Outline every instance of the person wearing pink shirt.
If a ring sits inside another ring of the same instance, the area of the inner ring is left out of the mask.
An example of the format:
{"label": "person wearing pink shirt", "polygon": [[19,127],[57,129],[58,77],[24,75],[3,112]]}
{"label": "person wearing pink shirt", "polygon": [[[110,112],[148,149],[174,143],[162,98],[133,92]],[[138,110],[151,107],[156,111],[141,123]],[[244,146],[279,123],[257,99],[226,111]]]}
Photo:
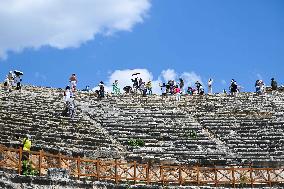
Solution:
{"label": "person wearing pink shirt", "polygon": [[174,89],[174,93],[176,96],[176,100],[179,101],[180,101],[181,97],[181,90],[178,86],[177,84]]}

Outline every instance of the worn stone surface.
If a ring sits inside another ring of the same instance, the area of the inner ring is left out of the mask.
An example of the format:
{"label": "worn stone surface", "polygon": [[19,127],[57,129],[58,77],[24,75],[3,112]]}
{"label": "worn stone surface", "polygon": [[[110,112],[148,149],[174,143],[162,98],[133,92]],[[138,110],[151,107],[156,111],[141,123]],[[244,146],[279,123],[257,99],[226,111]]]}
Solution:
{"label": "worn stone surface", "polygon": [[[113,96],[99,101],[92,93],[77,92],[75,97],[76,109],[76,117],[72,119],[60,115],[64,105],[62,98],[63,91],[59,89],[29,86],[24,86],[22,91],[5,92],[0,90],[0,129],[1,144],[12,147],[17,147],[21,138],[27,133],[32,134],[33,150],[41,150],[73,156],[87,157],[92,159],[101,158],[122,158],[144,162],[153,161],[164,163],[180,163],[223,164],[240,164],[252,162],[263,165],[267,162],[276,162],[280,166],[284,159],[284,94],[280,92],[274,92],[270,94],[259,96],[252,93],[242,93],[235,97],[221,95],[203,96],[182,96],[181,101],[177,102],[174,97],[163,98],[155,95],[142,98],[141,96]],[[131,147],[127,144],[129,139],[142,139],[145,143],[145,147]],[[196,138],[189,135],[192,131],[196,132]]]}
{"label": "worn stone surface", "polygon": [[[1,144],[10,147],[18,147],[24,135],[29,133],[32,137],[33,145],[32,151],[42,149],[51,153],[60,153],[71,156],[87,157],[92,159],[101,158],[113,159],[118,158],[131,160],[156,162],[166,164],[184,163],[218,164],[244,164],[252,162],[255,167],[272,166],[283,167],[284,157],[284,94],[280,92],[275,92],[266,95],[258,96],[252,93],[242,93],[235,97],[221,95],[207,96],[182,96],[179,102],[175,101],[175,97],[162,98],[154,95],[143,98],[139,96],[115,96],[100,100],[90,93],[77,92],[75,97],[76,107],[76,115],[74,119],[61,116],[64,105],[62,98],[63,91],[59,89],[29,86],[24,86],[22,92],[14,91],[10,93],[0,90],[0,130]],[[1,172],[0,187],[5,188],[114,188],[127,188],[126,185],[114,185],[105,183],[76,181],[58,178],[54,176],[50,178],[32,177],[24,177]],[[127,143],[129,139],[142,139],[145,143],[145,147],[130,147]],[[196,132],[196,137],[191,136],[192,131]],[[154,186],[150,188],[160,188],[160,186]],[[142,188],[147,186],[136,186]]]}

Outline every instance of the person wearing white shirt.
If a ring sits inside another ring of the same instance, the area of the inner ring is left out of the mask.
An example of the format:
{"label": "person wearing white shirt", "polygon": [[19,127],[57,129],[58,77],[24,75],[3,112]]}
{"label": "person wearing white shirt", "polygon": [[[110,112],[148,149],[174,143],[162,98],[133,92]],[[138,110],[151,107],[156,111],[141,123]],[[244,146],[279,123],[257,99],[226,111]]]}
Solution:
{"label": "person wearing white shirt", "polygon": [[213,88],[212,90],[213,80],[210,78],[208,81],[208,94],[213,94]]}

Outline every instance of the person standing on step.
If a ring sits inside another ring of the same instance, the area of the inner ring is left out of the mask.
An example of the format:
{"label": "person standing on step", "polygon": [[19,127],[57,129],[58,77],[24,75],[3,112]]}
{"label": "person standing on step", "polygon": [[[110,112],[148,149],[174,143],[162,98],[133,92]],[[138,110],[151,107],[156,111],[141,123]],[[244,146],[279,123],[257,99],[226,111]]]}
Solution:
{"label": "person standing on step", "polygon": [[71,89],[73,92],[76,91],[76,88],[78,80],[77,81],[76,75],[74,72],[69,79],[71,85]]}
{"label": "person standing on step", "polygon": [[14,84],[14,80],[15,74],[11,71],[10,70],[8,76],[9,82],[11,87],[16,86]]}
{"label": "person standing on step", "polygon": [[140,85],[140,90],[142,94],[143,97],[146,97],[147,91],[147,89],[145,85],[145,82],[142,82]]}
{"label": "person standing on step", "polygon": [[66,102],[71,100],[72,96],[72,91],[70,90],[70,86],[68,86],[70,85],[66,86],[63,96],[63,100]]}
{"label": "person standing on step", "polygon": [[133,82],[133,87],[134,93],[137,93],[138,87],[139,89],[138,82],[138,77],[135,78],[130,80]]}
{"label": "person standing on step", "polygon": [[255,85],[256,94],[259,94],[257,95],[261,94],[260,85],[260,80],[256,80]]}
{"label": "person standing on step", "polygon": [[273,77],[271,80],[271,86],[272,90],[277,90],[277,83],[275,79]]}
{"label": "person standing on step", "polygon": [[200,94],[200,89],[202,85],[199,81],[196,81],[195,86],[196,84],[197,93]]}
{"label": "person standing on step", "polygon": [[30,156],[30,151],[32,143],[31,141],[31,137],[28,133],[23,140],[22,145],[22,156],[21,161],[22,163],[21,174],[23,174],[28,170],[26,169],[31,169],[31,165],[32,166],[30,162],[29,161],[30,159],[29,154]]}
{"label": "person standing on step", "polygon": [[213,94],[213,88],[212,90],[213,80],[210,78],[208,81],[208,94]]}
{"label": "person standing on step", "polygon": [[181,78],[179,78],[179,84],[181,92],[182,93],[184,93],[184,80]]}
{"label": "person standing on step", "polygon": [[261,81],[260,79],[259,83],[260,89],[261,94],[265,94],[266,90],[265,84],[262,79]]}
{"label": "person standing on step", "polygon": [[104,83],[102,80],[99,84],[99,98],[101,99],[105,97],[105,94]]}
{"label": "person standing on step", "polygon": [[153,94],[152,91],[152,85],[151,81],[148,81],[146,85],[147,91],[148,91],[148,95],[152,95]]}
{"label": "person standing on step", "polygon": [[118,80],[115,80],[115,81],[112,86],[113,88],[113,92],[115,95],[119,95],[120,93],[120,89],[118,85]]}
{"label": "person standing on step", "polygon": [[177,102],[178,101],[180,101],[181,97],[181,90],[178,86],[177,84],[174,89],[174,93],[176,97]]}
{"label": "person standing on step", "polygon": [[31,141],[31,137],[28,133],[23,140],[22,146],[23,146],[22,161],[27,160],[29,160],[29,155],[32,143]]}
{"label": "person standing on step", "polygon": [[8,76],[6,76],[6,79],[4,81],[4,90],[6,91],[10,91],[10,82]]}
{"label": "person standing on step", "polygon": [[168,93],[167,87],[165,83],[161,84],[163,85],[159,84],[159,85],[161,88],[162,98],[166,97],[167,95],[167,91]]}
{"label": "person standing on step", "polygon": [[232,96],[236,96],[236,95],[238,91],[238,87],[237,82],[233,79],[231,80],[230,91]]}

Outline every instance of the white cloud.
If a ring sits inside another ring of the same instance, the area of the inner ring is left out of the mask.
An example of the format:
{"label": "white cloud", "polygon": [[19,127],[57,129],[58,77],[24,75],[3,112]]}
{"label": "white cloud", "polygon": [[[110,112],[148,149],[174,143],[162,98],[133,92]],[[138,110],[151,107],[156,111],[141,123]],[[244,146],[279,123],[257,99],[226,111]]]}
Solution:
{"label": "white cloud", "polygon": [[163,78],[166,82],[170,80],[176,80],[177,74],[175,71],[176,70],[170,69],[166,69],[168,70],[163,70],[161,74]]}
{"label": "white cloud", "polygon": [[[112,92],[112,86],[111,88],[112,83],[116,80],[118,80],[121,91],[124,86],[132,86],[133,82],[132,84],[131,78],[135,78],[136,77],[131,75],[134,73],[141,73],[137,76],[142,79],[143,81],[148,82],[150,79],[152,82],[152,89],[154,94],[161,94],[161,89],[159,85],[163,83],[161,77],[163,78],[165,83],[169,80],[174,80],[178,79],[178,75],[176,71],[172,69],[164,70],[161,72],[160,77],[156,78],[154,78],[152,73],[146,69],[128,69],[124,70],[117,70],[109,74],[109,77],[107,82],[106,83],[106,89],[108,92]],[[184,79],[185,85],[185,87],[190,86],[195,86],[195,82],[198,81],[202,83],[202,78],[194,72],[185,72],[180,75],[180,77]]]}
{"label": "white cloud", "polygon": [[199,81],[203,86],[203,82],[201,76],[198,75],[194,72],[186,72],[182,73],[180,77],[183,78],[183,79],[185,83],[185,87],[189,86],[194,87],[195,87],[196,80],[197,81]]}
{"label": "white cloud", "polygon": [[151,80],[151,81],[153,80],[153,76],[151,72],[150,72],[146,69],[127,69],[125,70],[117,70],[112,73],[111,74],[108,81],[107,85],[111,85],[115,80],[118,80],[120,86],[132,86],[132,82],[131,79],[134,79],[136,76],[132,76],[132,74],[137,73],[141,73],[136,77],[142,78],[142,80],[147,82],[147,81]]}
{"label": "white cloud", "polygon": [[[131,88],[133,84],[131,80],[132,79],[136,78],[134,77],[142,78],[143,81],[148,82],[150,79],[152,82],[153,89],[153,93],[159,94],[160,92],[159,82],[160,83],[162,82],[158,79],[159,80],[153,80],[153,76],[151,72],[146,69],[126,69],[124,70],[116,70],[113,72],[109,73],[109,77],[107,82],[105,83],[106,87],[105,88],[107,92],[112,92],[112,85],[116,79],[117,81],[118,79],[118,83],[121,90],[126,86],[131,86]],[[135,73],[141,73],[136,76],[133,76],[131,75]],[[92,90],[96,90],[98,88],[96,87]]]}
{"label": "white cloud", "polygon": [[85,0],[81,1],[75,0],[5,0],[0,2],[0,58],[6,58],[9,51],[19,52],[26,48],[32,48],[36,49],[45,46],[49,46],[60,49],[72,47],[78,47],[83,43],[94,38],[96,34],[110,35],[117,31],[131,31],[132,27],[137,23],[142,23],[150,7],[150,0]]}

